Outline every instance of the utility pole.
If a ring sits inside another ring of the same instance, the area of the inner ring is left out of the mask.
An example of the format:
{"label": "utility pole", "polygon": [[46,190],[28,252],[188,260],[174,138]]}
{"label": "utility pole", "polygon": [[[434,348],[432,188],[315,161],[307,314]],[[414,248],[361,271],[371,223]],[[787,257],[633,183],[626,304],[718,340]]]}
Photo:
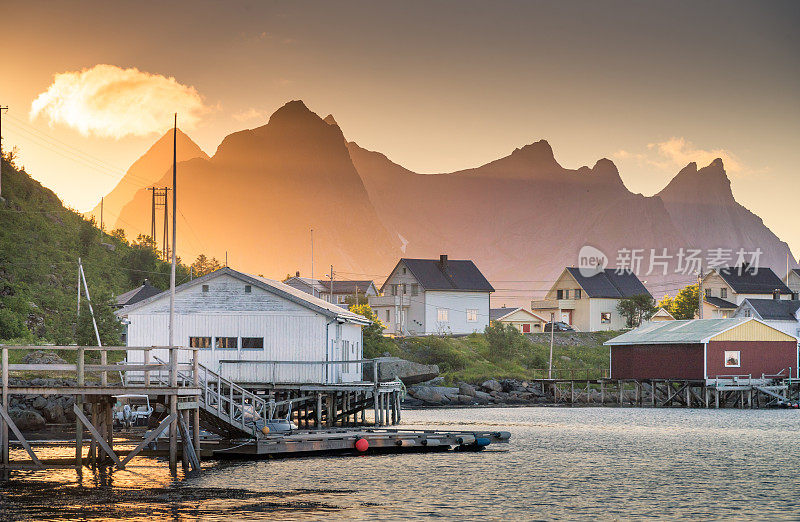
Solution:
{"label": "utility pole", "polygon": [[554,335],[555,324],[554,318],[555,320],[555,315],[552,311],[550,315],[551,317],[550,325],[551,329],[550,347],[549,356],[549,360],[548,379],[552,379],[552,363],[553,357]]}
{"label": "utility pole", "polygon": [[330,303],[334,304],[333,303],[333,294],[334,274],[333,265],[331,265],[330,268]]}
{"label": "utility pole", "polygon": [[[174,120],[173,143],[172,189],[173,223],[172,250],[170,281],[169,320],[169,342],[170,386],[177,387],[177,369],[178,362],[176,353],[174,349],[175,317],[176,252],[176,192],[177,170],[176,172],[177,113],[175,113]],[[177,415],[179,415],[176,394],[171,394],[170,399],[170,414],[176,416],[169,426],[169,460],[170,470],[173,475],[177,474],[177,446],[178,424]],[[167,208],[165,203],[165,245],[166,241]]]}
{"label": "utility pole", "polygon": [[151,229],[151,237],[157,248],[156,223],[156,211],[157,207],[163,207],[164,209],[162,248],[162,259],[169,262],[169,229],[168,225],[169,213],[168,209],[169,193],[174,188],[170,187],[148,187],[147,190],[152,191]]}
{"label": "utility pole", "polygon": [[2,113],[8,111],[8,106],[4,106],[0,105],[0,202],[4,201],[3,200],[2,195]]}
{"label": "utility pole", "polygon": [[313,231],[313,227],[310,231],[311,243],[311,278],[313,281],[314,275],[314,246]]}
{"label": "utility pole", "polygon": [[703,294],[701,285],[702,279],[702,266],[698,273],[697,279],[698,291],[698,318],[701,319],[703,318],[702,309],[703,311]]}

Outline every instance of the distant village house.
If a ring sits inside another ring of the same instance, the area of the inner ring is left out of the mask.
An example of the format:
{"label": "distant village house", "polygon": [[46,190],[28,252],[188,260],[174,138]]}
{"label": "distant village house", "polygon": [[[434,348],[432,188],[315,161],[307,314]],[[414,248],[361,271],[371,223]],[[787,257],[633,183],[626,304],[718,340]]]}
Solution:
{"label": "distant village house", "polygon": [[700,291],[703,298],[703,304],[700,315],[703,319],[726,318],[733,317],[737,309],[745,299],[792,299],[792,291],[770,268],[750,266],[746,264],[742,266],[718,268],[712,270],[701,279],[700,286]]}
{"label": "distant village house", "polygon": [[576,330],[588,332],[623,329],[626,325],[626,320],[617,310],[617,305],[621,300],[642,294],[651,295],[636,275],[629,271],[619,271],[612,269],[606,269],[588,277],[582,274],[578,268],[568,266],[562,273],[542,300],[535,300],[530,303],[533,314],[546,318],[549,323],[552,314],[556,322],[563,322],[573,326]]}
{"label": "distant village house", "polygon": [[309,294],[348,309],[350,303],[354,303],[358,300],[367,299],[372,296],[378,295],[378,291],[373,281],[369,280],[335,280],[332,282],[329,280],[305,278],[301,277],[298,271],[295,276],[285,280],[285,284]]}
{"label": "distant village house", "polygon": [[521,307],[514,308],[512,307],[504,307],[500,308],[491,308],[490,315],[492,324],[498,323],[501,324],[511,324],[522,333],[531,333],[542,332],[544,328],[544,324],[549,321]]}
{"label": "distant village house", "polygon": [[381,295],[369,298],[370,305],[384,325],[384,333],[391,335],[425,335],[466,334],[483,331],[490,323],[490,294],[495,290],[472,260],[450,260],[447,255],[441,255],[439,259],[400,259],[380,289]]}

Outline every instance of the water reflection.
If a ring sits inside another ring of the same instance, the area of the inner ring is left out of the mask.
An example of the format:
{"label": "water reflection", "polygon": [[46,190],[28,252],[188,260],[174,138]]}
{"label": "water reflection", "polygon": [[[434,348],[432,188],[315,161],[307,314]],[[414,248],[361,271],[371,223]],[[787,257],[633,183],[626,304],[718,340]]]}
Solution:
{"label": "water reflection", "polygon": [[[510,408],[445,410],[404,412],[404,427],[499,429],[512,431],[511,445],[480,453],[440,453],[266,460],[245,462],[204,462],[201,477],[172,479],[165,461],[136,457],[125,471],[60,469],[14,472],[0,494],[0,519],[150,519],[157,518],[218,520],[278,518],[286,520],[440,518],[457,520],[555,518],[584,519],[645,517],[668,518],[792,518],[798,514],[796,466],[800,459],[796,438],[800,428],[800,414],[790,410],[771,411],[584,408]],[[37,446],[37,452],[47,457],[71,455],[70,446]]]}

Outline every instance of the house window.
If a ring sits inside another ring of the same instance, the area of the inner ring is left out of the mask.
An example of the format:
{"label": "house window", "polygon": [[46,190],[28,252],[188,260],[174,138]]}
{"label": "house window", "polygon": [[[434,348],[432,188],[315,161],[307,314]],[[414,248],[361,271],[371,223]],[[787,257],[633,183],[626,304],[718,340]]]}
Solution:
{"label": "house window", "polygon": [[398,285],[396,284],[392,284],[391,287],[391,293],[393,296],[397,296],[398,294]]}
{"label": "house window", "polygon": [[189,347],[203,349],[211,349],[212,345],[212,337],[189,337]]}
{"label": "house window", "polygon": [[437,308],[437,321],[440,322],[447,322],[449,321],[448,316],[448,310],[443,308],[439,308],[438,310]]}
{"label": "house window", "polygon": [[609,312],[602,312],[601,315],[601,323],[603,324],[607,324],[611,323],[611,313]]}
{"label": "house window", "polygon": [[558,290],[557,291],[557,299],[559,300],[564,299],[564,291],[560,289]]}
{"label": "house window", "polygon": [[386,320],[387,326],[390,322],[390,310],[387,309],[386,312]]}
{"label": "house window", "polygon": [[413,296],[417,296],[419,292],[419,285],[417,284],[411,284],[411,295]]}
{"label": "house window", "polygon": [[202,285],[202,292],[204,293],[208,293],[209,291],[209,285]]}
{"label": "house window", "polygon": [[725,351],[724,353],[725,367],[737,367],[737,368],[741,366],[740,361],[740,351]]}
{"label": "house window", "polygon": [[575,289],[574,292],[574,298],[576,299],[580,299],[582,298],[582,294],[581,289]]}
{"label": "house window", "polygon": [[710,288],[706,288],[705,291],[705,297],[707,298],[712,296],[712,292]]}
{"label": "house window", "polygon": [[407,269],[405,268],[406,267],[402,268],[402,273],[405,275],[407,273]]}
{"label": "house window", "polygon": [[241,345],[242,349],[263,349],[264,345],[264,341],[262,337],[242,337],[241,341],[242,343]]}
{"label": "house window", "polygon": [[402,284],[402,294],[405,295],[407,294],[407,286],[406,284]]}
{"label": "house window", "polygon": [[720,297],[724,299],[727,298],[727,288],[722,288],[720,291]]}
{"label": "house window", "polygon": [[245,293],[251,293],[252,289],[251,285],[245,285],[244,290]]}
{"label": "house window", "polygon": [[747,317],[751,317],[751,311],[748,309],[744,311],[744,316]]}
{"label": "house window", "polygon": [[567,289],[566,288],[563,292],[563,299],[569,299],[570,293],[571,292]]}
{"label": "house window", "polygon": [[467,321],[470,322],[477,322],[478,320],[478,310],[476,309],[469,309],[467,310],[466,311],[467,317]]}
{"label": "house window", "polygon": [[238,337],[216,337],[215,349],[229,349],[236,350],[238,346]]}

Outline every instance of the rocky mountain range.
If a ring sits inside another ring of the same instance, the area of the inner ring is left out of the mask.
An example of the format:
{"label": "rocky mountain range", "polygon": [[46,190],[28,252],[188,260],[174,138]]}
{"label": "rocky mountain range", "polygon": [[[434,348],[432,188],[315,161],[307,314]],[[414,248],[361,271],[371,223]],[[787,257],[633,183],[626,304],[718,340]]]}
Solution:
{"label": "rocky mountain range", "polygon": [[[399,257],[435,257],[444,252],[452,258],[472,258],[509,303],[543,293],[564,267],[577,264],[579,250],[586,244],[605,252],[613,267],[621,249],[643,250],[642,274],[649,269],[650,249],[674,255],[681,249],[720,249],[762,251],[760,261],[782,275],[790,248],[765,226],[760,218],[735,201],[721,159],[699,169],[691,162],[662,191],[651,197],[629,192],[612,161],[601,158],[592,168],[566,169],[557,162],[550,144],[542,140],[513,151],[510,155],[473,169],[441,174],[417,174],[393,162],[384,155],[347,141],[332,115],[322,119],[299,101],[292,101],[275,112],[264,126],[229,134],[210,158],[183,133],[179,133],[178,198],[179,254],[187,260],[202,252],[223,259],[227,251],[229,264],[245,271],[277,277],[300,270],[308,276],[311,261],[310,230],[314,229],[315,276],[319,277],[333,266],[338,278],[371,278],[380,283]],[[171,130],[135,163],[105,201],[105,209],[129,238],[150,233],[151,195],[145,187],[171,185]],[[644,277],[655,296],[691,281],[694,275],[675,273],[678,261],[672,258],[666,275],[661,271]]]}

